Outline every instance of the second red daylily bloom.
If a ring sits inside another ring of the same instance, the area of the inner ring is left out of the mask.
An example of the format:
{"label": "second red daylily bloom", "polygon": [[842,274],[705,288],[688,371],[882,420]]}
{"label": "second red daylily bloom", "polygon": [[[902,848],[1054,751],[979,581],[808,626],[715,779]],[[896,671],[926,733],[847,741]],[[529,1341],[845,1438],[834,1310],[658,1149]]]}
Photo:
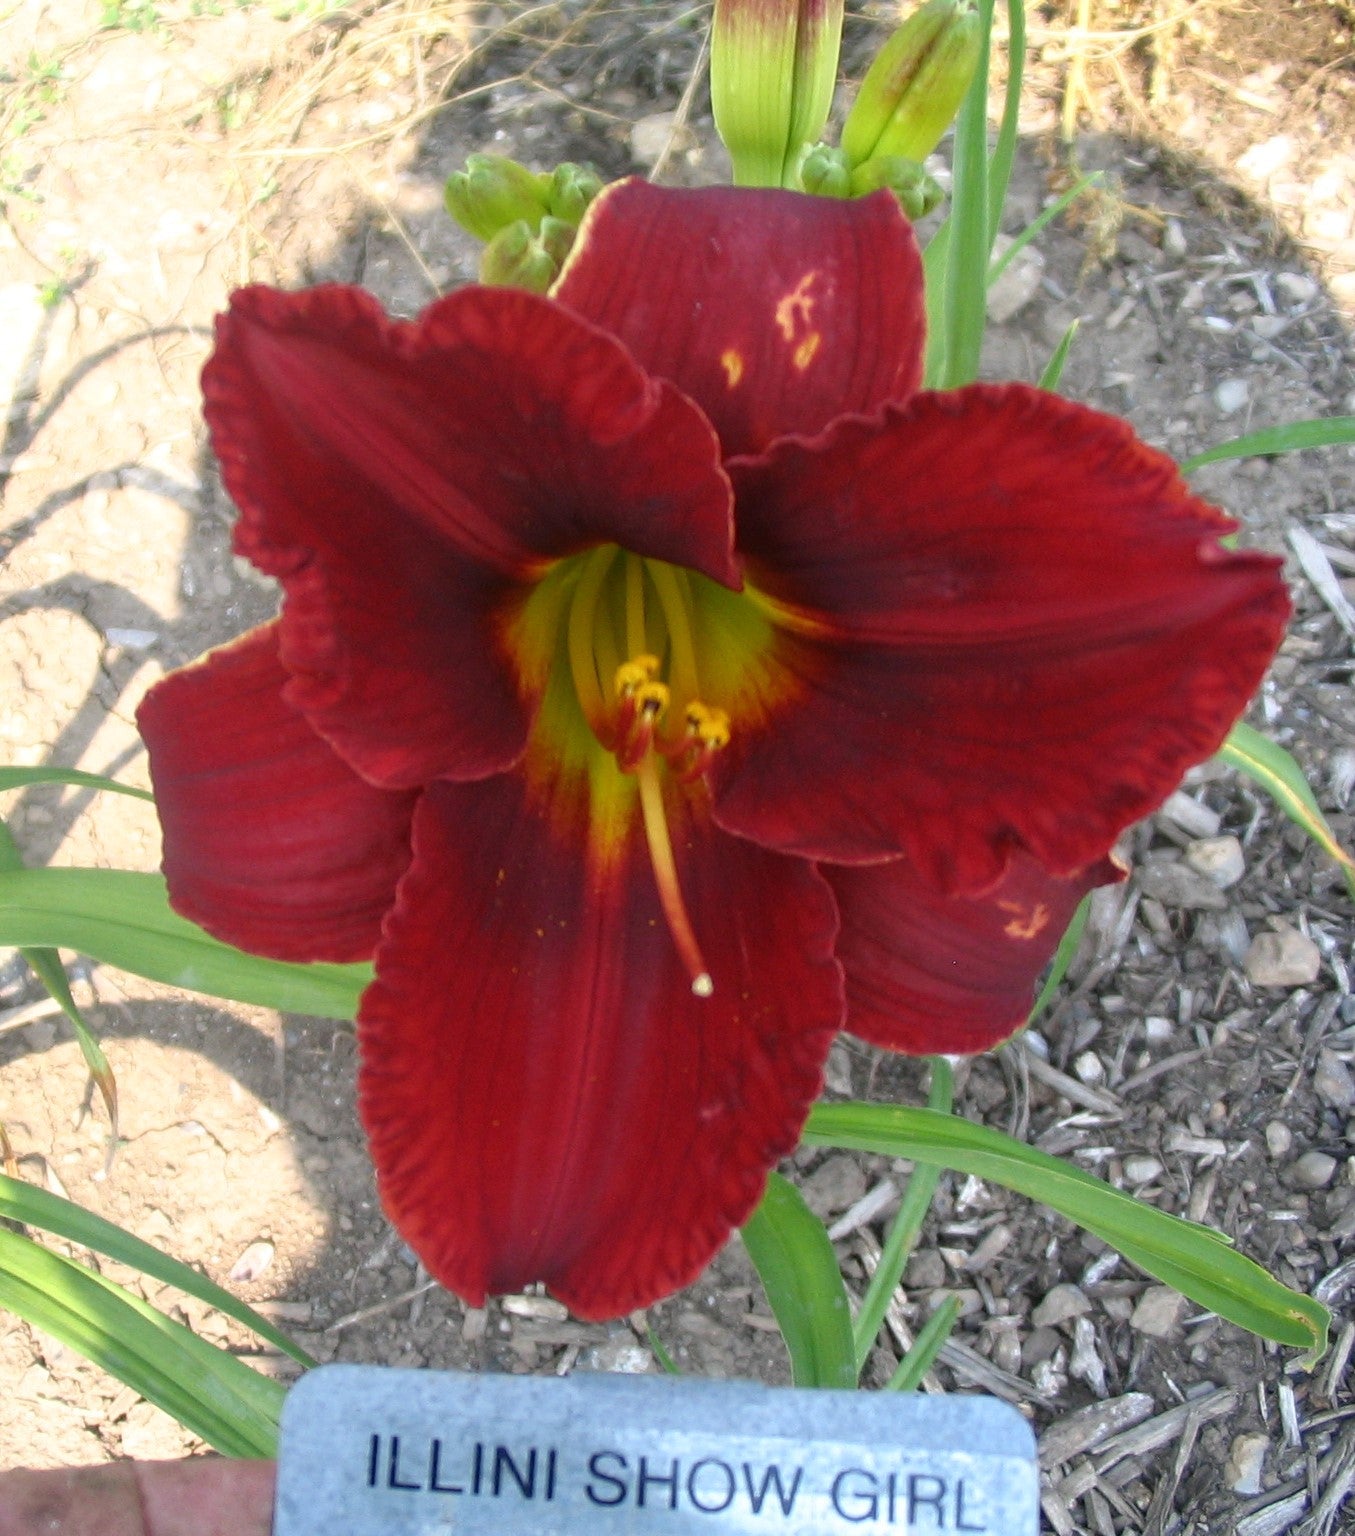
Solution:
{"label": "second red daylily bloom", "polygon": [[1015,1030],[1074,905],[1092,884],[1115,878],[1111,844],[1219,743],[1257,685],[1289,613],[1275,559],[1220,547],[1232,526],[1120,422],[1021,385],[918,394],[923,329],[920,258],[892,196],[834,203],[773,191],[669,191],[623,182],[598,200],[552,298],[471,286],[400,324],[353,288],[237,294],[203,380],[213,441],[240,513],[236,549],[283,584],[282,617],[157,686],[141,711],[165,834],[164,867],[175,906],[225,940],[272,957],[376,963],[360,1012],[360,1102],[387,1211],[433,1275],[471,1301],[540,1279],[583,1316],[618,1315],[690,1281],[753,1207],[773,1163],[793,1148],[839,1028],[909,1053],[979,1051]]}

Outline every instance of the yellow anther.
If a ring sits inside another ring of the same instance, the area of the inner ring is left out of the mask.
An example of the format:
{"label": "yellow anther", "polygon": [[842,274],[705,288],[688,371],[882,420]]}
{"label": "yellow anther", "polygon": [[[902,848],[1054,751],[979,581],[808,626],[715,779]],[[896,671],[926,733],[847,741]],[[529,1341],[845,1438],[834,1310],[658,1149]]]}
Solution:
{"label": "yellow anther", "polygon": [[658,673],[660,664],[657,657],[647,654],[641,654],[617,667],[614,680],[614,691],[618,697],[627,697],[633,695],[654,679]]}
{"label": "yellow anther", "polygon": [[694,699],[686,708],[686,721],[689,732],[701,746],[710,750],[719,750],[728,745],[730,738],[730,720],[727,712],[716,707],[707,706]]}
{"label": "yellow anther", "polygon": [[670,691],[665,684],[655,681],[648,681],[635,690],[636,705],[640,714],[656,721],[666,712],[670,702]]}

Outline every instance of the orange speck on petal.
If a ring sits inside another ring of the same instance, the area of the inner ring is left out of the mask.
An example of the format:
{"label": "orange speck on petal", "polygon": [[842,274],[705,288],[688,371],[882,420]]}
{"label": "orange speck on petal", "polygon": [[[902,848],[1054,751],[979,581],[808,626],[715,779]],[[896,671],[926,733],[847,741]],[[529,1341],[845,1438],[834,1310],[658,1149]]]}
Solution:
{"label": "orange speck on petal", "polygon": [[1014,902],[1003,901],[998,903],[999,909],[1013,914],[1012,920],[1004,926],[1004,934],[1013,939],[1029,941],[1035,938],[1048,924],[1051,915],[1048,908],[1043,902],[1028,910]]}
{"label": "orange speck on petal", "polygon": [[731,347],[723,352],[720,359],[721,365],[725,372],[728,388],[732,390],[738,386],[744,373],[744,360],[742,354]]}
{"label": "orange speck on petal", "polygon": [[815,331],[808,334],[797,347],[793,356],[794,367],[799,371],[803,371],[809,367],[820,347],[822,340],[821,333]]}
{"label": "orange speck on petal", "polygon": [[785,294],[777,304],[774,314],[775,323],[788,344],[794,341],[797,329],[809,327],[815,302],[811,291],[819,275],[818,270],[811,270],[804,275],[794,289]]}

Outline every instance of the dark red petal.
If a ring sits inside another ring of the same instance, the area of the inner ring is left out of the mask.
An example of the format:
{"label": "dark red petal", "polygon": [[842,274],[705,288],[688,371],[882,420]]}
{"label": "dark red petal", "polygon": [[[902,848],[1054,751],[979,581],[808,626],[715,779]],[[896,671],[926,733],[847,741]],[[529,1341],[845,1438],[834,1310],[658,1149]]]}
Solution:
{"label": "dark red petal", "polygon": [[360,1101],[386,1210],[432,1274],[471,1302],[542,1279],[582,1317],[614,1316],[650,1302],[693,1279],[760,1197],[768,1168],[791,1149],[819,1087],[821,1066],[842,1016],[841,974],[831,954],[837,923],[830,893],[812,868],[696,825],[677,849],[683,887],[716,989],[708,1000],[694,997],[658,904],[649,857],[637,827],[626,827],[607,854],[586,850],[582,807],[557,792],[552,802],[531,802],[523,778],[515,774],[473,784],[431,786],[415,815],[415,858],[377,958],[378,978],[360,1007]]}
{"label": "dark red petal", "polygon": [[241,509],[236,548],[285,586],[281,657],[294,676],[287,695],[353,766],[372,780],[403,789],[439,776],[474,777],[503,769],[521,753],[529,715],[502,647],[501,612],[514,588],[537,577],[549,560],[603,541],[694,568],[736,586],[728,489],[711,426],[676,391],[645,376],[617,342],[543,298],[503,289],[466,288],[429,309],[416,324],[390,323],[371,297],[357,289],[323,288],[291,295],[255,287],[236,294],[204,376],[206,413],[227,485]]}
{"label": "dark red petal", "polygon": [[1052,957],[1079,901],[1094,886],[1122,880],[1124,872],[1107,859],[1067,880],[1051,876],[1027,855],[1017,855],[997,888],[980,898],[942,898],[902,860],[866,867],[823,866],[822,870],[838,900],[842,925],[837,951],[847,979],[848,1030],[875,1045],[912,1054],[964,1054],[988,1049],[1022,1026],[1031,1012],[1037,980]]}
{"label": "dark red petal", "polygon": [[920,383],[925,329],[922,269],[915,239],[892,193],[842,201],[774,190],[721,188],[673,191],[631,179],[609,188],[592,207],[554,297],[621,338],[645,369],[675,382],[696,400],[714,423],[728,456],[760,452],[772,439],[785,434],[813,435],[843,413],[872,411],[887,400],[904,400]]}
{"label": "dark red petal", "polygon": [[752,586],[785,606],[775,657],[796,700],[760,729],[737,734],[718,767],[717,818],[726,828],[775,848],[837,862],[872,862],[902,851],[937,889],[979,894],[999,880],[1012,850],[1024,847],[1051,871],[1068,876],[1103,857],[1122,828],[1158,805],[1188,766],[1213,753],[1255,689],[1281,637],[1290,608],[1275,558],[1220,550],[1217,539],[1234,525],[1188,492],[1170,460],[1140,443],[1123,423],[1025,386],[977,386],[948,395],[923,395],[880,425],[845,422],[816,447],[791,443],[737,474],[740,540]]}
{"label": "dark red petal", "polygon": [[277,625],[263,627],[163,680],[148,693],[138,712],[138,724],[146,741],[164,840],[164,870],[174,908],[224,941],[258,954],[284,960],[345,962],[370,959],[409,858],[409,831],[415,796],[375,788],[359,778],[282,698],[286,674],[277,656]]}

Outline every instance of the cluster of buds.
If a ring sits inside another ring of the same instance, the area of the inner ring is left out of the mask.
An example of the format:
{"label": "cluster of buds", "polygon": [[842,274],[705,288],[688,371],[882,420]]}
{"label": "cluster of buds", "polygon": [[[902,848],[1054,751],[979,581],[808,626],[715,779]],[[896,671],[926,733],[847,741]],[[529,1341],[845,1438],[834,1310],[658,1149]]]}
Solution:
{"label": "cluster of buds", "polygon": [[844,126],[840,147],[814,142],[826,124],[836,77],[842,15],[841,0],[717,0],[712,48],[712,95],[717,126],[731,154],[737,184],[795,186],[813,194],[843,198],[863,196],[886,186],[895,192],[909,217],[918,218],[936,206],[943,194],[922,164],[953,120],[973,77],[981,51],[981,21],[970,0],[927,0],[890,38],[870,68]]}
{"label": "cluster of buds", "polygon": [[570,163],[561,164],[551,173],[536,173],[505,157],[488,154],[471,154],[465,171],[452,174],[445,187],[445,207],[462,227],[487,244],[481,258],[480,281],[489,285],[518,287],[545,293],[556,280],[570,251],[585,211],[603,186],[600,178],[589,168]]}

